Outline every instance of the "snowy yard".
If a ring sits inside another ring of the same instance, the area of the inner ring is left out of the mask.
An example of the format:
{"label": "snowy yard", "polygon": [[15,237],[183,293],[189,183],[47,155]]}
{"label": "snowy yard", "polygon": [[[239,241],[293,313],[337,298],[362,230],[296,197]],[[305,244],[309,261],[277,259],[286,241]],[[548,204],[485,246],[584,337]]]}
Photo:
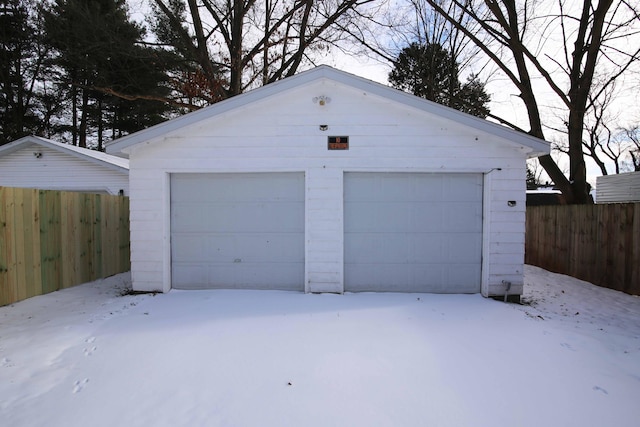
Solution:
{"label": "snowy yard", "polygon": [[637,426],[640,418],[640,298],[601,288],[564,276],[527,266],[524,305],[506,304],[476,295],[372,294],[319,295],[270,291],[175,291],[162,295],[124,295],[130,277],[125,274],[0,308],[0,426],[306,426]]}

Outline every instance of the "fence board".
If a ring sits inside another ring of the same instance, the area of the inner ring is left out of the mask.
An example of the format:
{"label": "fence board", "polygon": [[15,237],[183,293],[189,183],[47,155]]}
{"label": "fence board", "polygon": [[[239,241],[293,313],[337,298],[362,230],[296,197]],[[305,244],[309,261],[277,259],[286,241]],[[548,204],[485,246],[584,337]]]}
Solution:
{"label": "fence board", "polygon": [[546,269],[575,277],[603,286],[633,294],[640,295],[640,203],[624,204],[575,205],[563,206],[539,206],[527,208],[526,250],[525,255],[526,263],[539,266]]}
{"label": "fence board", "polygon": [[9,188],[4,189],[0,188],[0,216],[1,214],[0,223],[2,227],[0,234],[0,248],[4,256],[0,264],[0,296],[3,300],[12,301],[17,299],[18,295],[16,273],[15,239],[14,233],[15,229],[12,225],[14,223],[15,209],[14,193],[13,189]]}
{"label": "fence board", "polygon": [[41,190],[39,195],[40,199],[41,213],[41,260],[42,282],[42,292],[43,294],[55,291],[60,289],[62,280],[61,255],[61,229],[60,225],[61,205],[61,198],[59,192],[55,192]]}
{"label": "fence board", "polygon": [[127,197],[0,187],[0,305],[6,305],[23,299],[130,270],[129,225],[129,205]]}

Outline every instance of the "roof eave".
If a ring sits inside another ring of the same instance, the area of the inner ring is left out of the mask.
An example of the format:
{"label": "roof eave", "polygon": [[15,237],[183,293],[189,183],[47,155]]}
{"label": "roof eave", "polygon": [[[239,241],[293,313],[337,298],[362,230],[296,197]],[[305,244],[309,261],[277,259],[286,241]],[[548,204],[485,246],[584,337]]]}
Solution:
{"label": "roof eave", "polygon": [[120,172],[129,172],[129,168],[125,166],[113,163],[75,151],[64,147],[65,144],[61,144],[41,137],[30,135],[32,136],[26,136],[3,146],[0,146],[0,156],[9,154],[22,149],[25,144],[31,143],[43,146],[59,152],[67,154],[86,161]]}
{"label": "roof eave", "polygon": [[490,121],[485,120],[410,94],[403,92],[373,81],[323,65],[315,68],[236,96],[180,117],[124,137],[111,142],[106,145],[106,151],[111,154],[122,152],[131,147],[140,143],[158,138],[182,128],[253,102],[268,97],[281,91],[323,78],[328,78],[343,84],[438,116],[451,121],[465,125],[473,129],[495,135],[530,150],[527,154],[529,159],[550,153],[550,145],[545,141]]}

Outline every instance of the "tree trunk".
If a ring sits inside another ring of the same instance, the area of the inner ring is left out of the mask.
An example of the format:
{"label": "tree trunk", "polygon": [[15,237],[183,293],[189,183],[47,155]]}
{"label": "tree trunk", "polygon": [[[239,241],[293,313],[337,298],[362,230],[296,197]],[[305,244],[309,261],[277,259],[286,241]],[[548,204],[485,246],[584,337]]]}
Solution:
{"label": "tree trunk", "polygon": [[87,133],[88,111],[88,101],[89,99],[88,92],[85,88],[82,91],[82,110],[80,123],[79,134],[79,139],[78,146],[86,148]]}
{"label": "tree trunk", "polygon": [[102,110],[103,104],[101,96],[98,100],[98,109],[97,113],[98,117],[97,116],[98,124],[98,148],[97,146],[98,151],[104,151],[103,144],[103,112]]}
{"label": "tree trunk", "polygon": [[233,7],[230,25],[231,25],[230,56],[230,79],[229,96],[239,95],[242,91],[242,78],[243,64],[242,43],[244,14],[243,1],[239,0],[235,0],[233,3]]}

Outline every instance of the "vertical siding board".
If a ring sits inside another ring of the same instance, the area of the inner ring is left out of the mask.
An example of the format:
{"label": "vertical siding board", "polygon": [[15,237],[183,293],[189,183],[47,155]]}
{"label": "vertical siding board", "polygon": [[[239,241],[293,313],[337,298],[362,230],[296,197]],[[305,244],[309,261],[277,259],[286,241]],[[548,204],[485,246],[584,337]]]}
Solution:
{"label": "vertical siding board", "polygon": [[634,223],[634,205],[630,204],[623,205],[625,225],[624,223],[623,243],[622,246],[625,258],[624,263],[623,285],[621,290],[624,292],[630,293],[632,284],[631,280],[632,276],[634,257],[634,253],[637,249],[633,247]]}
{"label": "vertical siding board", "polygon": [[609,208],[603,211],[604,215],[603,221],[605,225],[607,243],[605,247],[604,264],[604,270],[603,275],[609,283],[609,287],[616,288],[615,265],[615,257],[617,252],[615,248],[617,240],[617,226],[616,221],[619,220],[618,210],[616,205],[610,205]]}
{"label": "vertical siding board", "polygon": [[59,192],[51,191],[40,191],[39,197],[40,199],[41,223],[41,260],[42,282],[42,293],[47,293],[55,291],[61,288],[61,277],[62,273],[61,262],[61,247],[60,243],[61,239],[60,219],[61,207],[61,196]]}
{"label": "vertical siding board", "polygon": [[25,245],[25,234],[24,236],[25,221],[24,217],[25,213],[25,191],[17,189],[14,193],[14,214],[13,218],[15,226],[14,229],[14,244],[15,266],[15,278],[16,282],[15,289],[16,293],[15,296],[16,300],[26,299],[26,287],[23,285],[26,284]]}
{"label": "vertical siding board", "polygon": [[619,204],[619,221],[616,234],[617,240],[615,258],[616,281],[617,281],[615,290],[624,291],[628,288],[627,281],[627,262],[630,260],[629,253],[631,249],[628,245],[630,239],[627,238],[628,233],[632,231],[630,228],[630,218],[627,204]]}
{"label": "vertical siding board", "polygon": [[103,276],[102,275],[102,228],[101,223],[102,219],[101,212],[101,204],[102,198],[95,194],[91,196],[92,218],[92,257],[93,261],[92,263],[93,267],[91,281]]}
{"label": "vertical siding board", "polygon": [[597,254],[597,221],[597,205],[589,205],[585,207],[586,215],[581,221],[580,238],[577,243],[581,251],[578,261],[580,262],[579,269],[585,272],[585,277],[593,277],[596,273],[598,257]]}
{"label": "vertical siding board", "polygon": [[14,189],[5,187],[0,187],[0,227],[0,249],[2,252],[0,259],[0,304],[5,305],[16,301],[17,295],[17,282],[15,272],[16,266],[16,262],[14,249],[15,241],[13,225],[15,212],[14,203]]}
{"label": "vertical siding board", "polygon": [[27,270],[25,287],[26,289],[26,294],[25,298],[29,298],[38,295],[41,291],[42,276],[41,271],[40,246],[40,221],[39,194],[38,190],[32,189],[25,189],[24,191],[28,196],[28,201],[24,201],[28,211],[25,215],[25,227],[24,231],[25,239],[25,263]]}
{"label": "vertical siding board", "polygon": [[40,285],[39,264],[39,224],[37,216],[38,195],[37,190],[25,189],[14,189],[15,201],[14,230],[16,238],[15,241],[15,252],[17,259],[17,300],[22,300],[37,294],[36,289]]}
{"label": "vertical siding board", "polygon": [[91,272],[93,268],[92,264],[91,229],[91,210],[89,198],[87,194],[81,194],[79,204],[80,208],[79,235],[80,235],[79,248],[82,248],[80,252],[80,264],[81,268],[80,273],[80,282],[86,282],[91,281],[92,276]]}
{"label": "vertical siding board", "polygon": [[[76,193],[0,187],[0,305],[5,305],[27,298],[129,270],[128,197],[91,195]],[[105,254],[112,254],[112,268],[108,273],[101,266],[106,265]],[[103,220],[116,225],[103,233]]]}
{"label": "vertical siding board", "polygon": [[100,225],[102,261],[102,274],[106,276],[114,274],[115,269],[113,266],[113,262],[118,247],[115,244],[117,236],[117,231],[113,226],[114,213],[117,212],[117,198],[110,198],[107,203],[102,203],[100,211],[101,220]]}
{"label": "vertical siding board", "polygon": [[61,246],[62,255],[65,260],[62,267],[62,282],[63,286],[74,281],[75,281],[76,264],[75,255],[75,221],[73,204],[74,200],[71,196],[64,194],[61,199],[61,233],[62,237]]}
{"label": "vertical siding board", "polygon": [[125,250],[121,250],[121,254],[123,254],[122,261],[121,271],[125,271],[131,269],[131,251],[130,249],[131,245],[130,236],[131,238],[130,230],[130,198],[123,198],[123,206],[121,210],[121,217],[122,219],[120,228],[121,242],[121,248]]}
{"label": "vertical siding board", "polygon": [[630,275],[629,289],[629,293],[636,294],[640,294],[640,203],[635,203],[633,206],[633,219],[632,240],[631,249],[633,253],[632,259],[630,263],[632,267],[632,271]]}

